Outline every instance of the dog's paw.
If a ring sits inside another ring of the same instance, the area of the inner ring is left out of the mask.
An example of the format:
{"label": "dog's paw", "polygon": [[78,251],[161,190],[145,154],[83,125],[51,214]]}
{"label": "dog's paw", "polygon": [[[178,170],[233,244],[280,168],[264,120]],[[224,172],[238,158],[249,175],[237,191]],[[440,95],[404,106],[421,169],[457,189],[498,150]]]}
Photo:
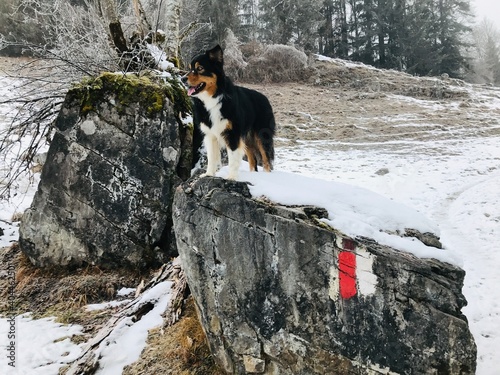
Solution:
{"label": "dog's paw", "polygon": [[206,172],[201,174],[200,173],[200,178],[207,177],[211,177],[215,176],[215,173]]}

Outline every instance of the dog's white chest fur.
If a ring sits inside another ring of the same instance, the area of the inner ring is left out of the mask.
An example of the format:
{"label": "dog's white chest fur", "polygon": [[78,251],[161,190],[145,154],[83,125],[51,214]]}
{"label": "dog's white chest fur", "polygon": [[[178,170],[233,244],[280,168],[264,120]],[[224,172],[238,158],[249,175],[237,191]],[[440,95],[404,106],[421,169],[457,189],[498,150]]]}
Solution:
{"label": "dog's white chest fur", "polygon": [[[212,126],[210,127],[203,123],[200,123],[201,131],[205,134],[204,141],[207,154],[207,171],[205,175],[214,176],[221,163],[220,149],[225,145],[225,141],[222,136],[228,125],[228,119],[224,118],[221,113],[222,101],[223,96],[212,97],[202,91],[197,97],[204,103],[206,109],[209,114]],[[239,147],[235,151],[227,147],[229,166],[229,170],[228,179],[237,179],[239,167],[244,153],[244,148]]]}
{"label": "dog's white chest fur", "polygon": [[213,126],[209,127],[203,123],[200,124],[200,128],[205,135],[210,135],[216,137],[221,147],[225,144],[221,136],[221,135],[226,128],[229,120],[223,118],[220,111],[222,106],[222,95],[215,97],[210,96],[204,92],[203,92],[198,95],[198,97],[204,104],[206,109],[209,114],[212,125]]}

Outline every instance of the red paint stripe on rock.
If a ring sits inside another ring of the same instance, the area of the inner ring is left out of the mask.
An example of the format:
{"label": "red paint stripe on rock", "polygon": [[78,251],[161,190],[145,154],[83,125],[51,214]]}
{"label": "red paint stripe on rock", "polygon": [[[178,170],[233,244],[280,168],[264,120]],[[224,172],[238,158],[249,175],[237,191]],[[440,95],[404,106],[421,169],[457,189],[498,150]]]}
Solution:
{"label": "red paint stripe on rock", "polygon": [[347,251],[341,251],[338,258],[339,266],[339,274],[340,290],[340,294],[342,298],[347,299],[351,298],[355,296],[357,292],[356,287],[356,258],[355,254]]}

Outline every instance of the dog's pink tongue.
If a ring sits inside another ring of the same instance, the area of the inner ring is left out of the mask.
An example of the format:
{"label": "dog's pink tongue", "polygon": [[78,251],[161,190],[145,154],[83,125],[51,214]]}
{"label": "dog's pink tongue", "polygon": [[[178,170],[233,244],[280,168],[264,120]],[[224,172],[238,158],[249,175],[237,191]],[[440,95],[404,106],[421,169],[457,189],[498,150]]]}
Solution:
{"label": "dog's pink tongue", "polygon": [[189,95],[187,96],[191,96],[196,90],[196,88],[194,87],[189,87],[188,90],[187,94]]}

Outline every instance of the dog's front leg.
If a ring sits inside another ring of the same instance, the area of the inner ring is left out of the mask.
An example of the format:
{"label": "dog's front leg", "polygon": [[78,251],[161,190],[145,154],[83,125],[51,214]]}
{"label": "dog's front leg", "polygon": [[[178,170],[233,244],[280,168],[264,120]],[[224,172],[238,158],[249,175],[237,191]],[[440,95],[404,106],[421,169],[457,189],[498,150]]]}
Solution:
{"label": "dog's front leg", "polygon": [[237,179],[239,170],[244,153],[245,155],[244,147],[241,146],[235,149],[236,150],[231,150],[231,148],[227,147],[229,173],[227,178],[231,180],[235,180]]}
{"label": "dog's front leg", "polygon": [[218,140],[215,136],[211,134],[207,134],[204,139],[205,146],[207,154],[207,171],[201,176],[214,176],[221,162],[220,148]]}

